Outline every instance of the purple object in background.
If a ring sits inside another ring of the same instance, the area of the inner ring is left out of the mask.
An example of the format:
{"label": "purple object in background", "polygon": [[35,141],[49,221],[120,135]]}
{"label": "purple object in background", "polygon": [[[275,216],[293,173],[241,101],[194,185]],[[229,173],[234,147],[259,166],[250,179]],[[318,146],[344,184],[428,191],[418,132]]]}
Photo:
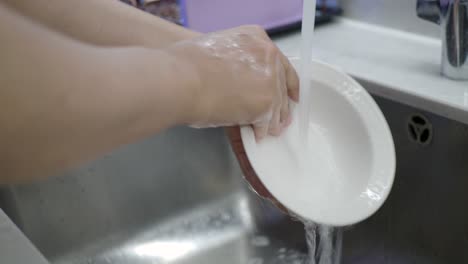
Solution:
{"label": "purple object in background", "polygon": [[211,32],[221,30],[246,24],[258,24],[269,30],[300,22],[302,18],[302,12],[303,0],[181,0],[180,3],[184,19],[184,25],[191,29],[202,32]]}

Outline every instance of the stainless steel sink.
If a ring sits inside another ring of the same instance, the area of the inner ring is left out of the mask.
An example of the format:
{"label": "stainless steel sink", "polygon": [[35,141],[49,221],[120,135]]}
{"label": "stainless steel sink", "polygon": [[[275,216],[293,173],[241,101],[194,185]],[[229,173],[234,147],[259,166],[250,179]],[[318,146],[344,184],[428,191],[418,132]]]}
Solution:
{"label": "stainless steel sink", "polygon": [[[44,182],[21,186],[2,186],[0,192],[0,206],[52,263],[116,263],[269,264],[299,264],[306,251],[303,225],[292,220],[250,192],[243,181],[239,169],[222,130],[197,130],[185,128],[176,128],[137,144],[129,145],[89,165]],[[389,121],[396,145],[398,165],[395,185],[389,199],[380,211],[367,221],[345,229],[342,262],[346,264],[389,263],[468,263],[468,198],[468,126],[382,98],[375,98]],[[373,83],[363,83],[367,87],[378,89]]]}

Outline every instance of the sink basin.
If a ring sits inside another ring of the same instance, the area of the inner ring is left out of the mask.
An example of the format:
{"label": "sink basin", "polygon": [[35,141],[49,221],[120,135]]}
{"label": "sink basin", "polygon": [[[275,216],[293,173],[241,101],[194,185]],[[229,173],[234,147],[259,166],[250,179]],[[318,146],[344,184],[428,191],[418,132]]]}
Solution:
{"label": "sink basin", "polygon": [[[302,224],[293,220],[251,192],[243,181],[239,168],[222,129],[198,130],[178,127],[139,143],[126,146],[90,164],[43,182],[18,186],[0,186],[0,207],[51,263],[114,264],[130,263],[135,264],[300,264],[306,252],[306,243]],[[342,264],[399,264],[422,263],[427,264],[468,263],[468,158],[468,89],[466,85],[439,77],[440,40],[405,32],[400,29],[438,36],[438,31],[428,28],[414,15],[415,0],[348,0],[343,2],[347,14],[365,21],[394,27],[400,30],[392,30],[347,19],[316,29],[314,42],[316,58],[337,66],[355,77],[373,96],[387,119],[394,138],[397,161],[397,169],[391,194],[381,209],[366,221],[343,230]],[[289,56],[298,56],[300,33],[276,38],[277,46]]]}
{"label": "sink basin", "polygon": [[[118,150],[89,165],[43,182],[20,186],[2,186],[0,192],[0,206],[51,263],[134,263],[251,264],[300,263],[306,251],[303,227],[251,192],[243,182],[239,167],[221,129],[199,130],[184,128],[175,128],[165,133]],[[355,226],[345,228],[342,263],[468,263],[468,209],[466,205],[468,181],[468,126],[458,122],[379,97],[375,97],[390,125],[395,141],[398,166],[393,190],[384,206],[371,218]],[[368,90],[379,90],[378,84],[360,81]]]}

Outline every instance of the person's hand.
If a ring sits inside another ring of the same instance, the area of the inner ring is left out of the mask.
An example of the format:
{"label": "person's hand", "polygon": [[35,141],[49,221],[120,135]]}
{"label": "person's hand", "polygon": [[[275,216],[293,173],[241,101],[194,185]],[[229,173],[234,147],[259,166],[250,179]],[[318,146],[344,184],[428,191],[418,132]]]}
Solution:
{"label": "person's hand", "polygon": [[288,60],[279,50],[269,38],[263,29],[257,26],[245,26],[225,31],[205,35],[192,40],[181,42],[169,48],[168,52],[176,57],[189,63],[196,73],[198,82],[197,87],[190,99],[193,104],[193,111],[188,114],[186,122],[191,126],[204,127],[243,125],[252,124],[257,139],[261,139],[268,134],[279,135],[284,127],[290,123],[290,118],[289,98],[297,102],[299,98],[299,80],[296,72]]}

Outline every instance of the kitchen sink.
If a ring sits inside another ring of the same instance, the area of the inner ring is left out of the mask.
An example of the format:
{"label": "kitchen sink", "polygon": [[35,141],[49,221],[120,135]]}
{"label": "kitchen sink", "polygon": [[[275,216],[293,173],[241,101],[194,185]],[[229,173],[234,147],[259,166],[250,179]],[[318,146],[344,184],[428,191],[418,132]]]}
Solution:
{"label": "kitchen sink", "polygon": [[[302,264],[307,251],[303,226],[255,195],[243,181],[240,170],[223,131],[219,129],[200,130],[178,127],[139,143],[124,147],[86,166],[39,183],[17,186],[2,186],[0,192],[0,206],[48,260],[52,263],[122,263],[263,264]],[[371,218],[354,226],[343,228],[342,264],[389,263],[468,263],[468,205],[468,126],[452,120],[380,97],[375,97],[390,125],[396,146],[397,170],[393,190],[384,206]],[[371,90],[379,90],[378,84],[362,81],[363,85]]]}
{"label": "kitchen sink", "polygon": [[[254,194],[243,180],[241,171],[222,129],[195,129],[177,127],[143,141],[123,147],[85,166],[38,183],[17,186],[9,185],[0,186],[0,207],[50,263],[104,264],[303,264],[307,251],[303,224],[294,220]],[[313,54],[315,58],[335,66],[354,76],[374,97],[389,123],[394,139],[397,158],[397,168],[393,189],[385,204],[375,215],[359,224],[343,228],[342,264],[427,264],[468,263],[468,117],[468,85],[442,78],[439,73],[441,43],[439,29],[419,21],[415,12],[416,0],[347,0],[342,2],[346,17],[315,30]],[[282,36],[276,36],[275,42],[284,53],[291,57],[299,56],[300,33],[293,32]]]}

